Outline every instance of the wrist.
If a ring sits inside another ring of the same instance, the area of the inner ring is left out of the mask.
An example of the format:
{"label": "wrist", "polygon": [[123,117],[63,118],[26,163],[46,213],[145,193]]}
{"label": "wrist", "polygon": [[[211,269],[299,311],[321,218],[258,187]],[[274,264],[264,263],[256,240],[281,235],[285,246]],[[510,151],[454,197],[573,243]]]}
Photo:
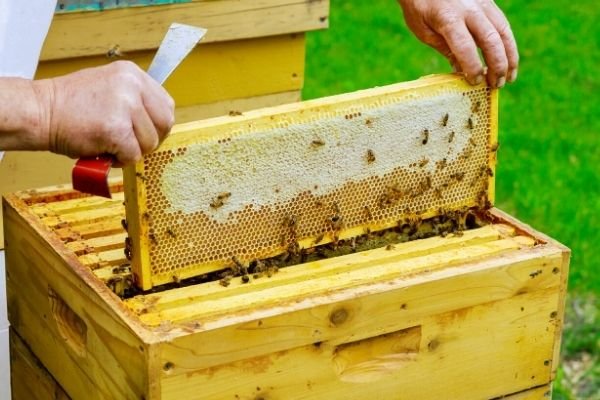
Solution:
{"label": "wrist", "polygon": [[37,121],[31,128],[30,134],[33,139],[36,150],[48,150],[53,151],[55,146],[53,146],[53,141],[52,117],[54,105],[54,82],[50,79],[31,81],[31,88],[34,99],[33,103],[35,109],[33,112],[35,116],[33,121]]}

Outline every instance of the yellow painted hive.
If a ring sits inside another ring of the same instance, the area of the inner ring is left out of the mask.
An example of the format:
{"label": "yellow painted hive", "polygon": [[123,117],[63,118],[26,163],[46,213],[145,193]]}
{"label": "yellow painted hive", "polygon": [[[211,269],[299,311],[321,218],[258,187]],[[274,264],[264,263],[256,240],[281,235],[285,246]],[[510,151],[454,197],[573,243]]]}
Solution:
{"label": "yellow painted hive", "polygon": [[[61,187],[20,192],[4,197],[8,303],[13,339],[13,375],[46,381],[43,392],[74,399],[495,399],[543,399],[549,397],[558,361],[570,252],[567,248],[491,206],[496,149],[495,93],[484,87],[469,88],[457,77],[442,76],[400,85],[178,126],[159,151],[125,173],[125,183],[113,182],[113,200],[86,196]],[[287,169],[272,162],[283,157],[276,147],[262,153],[255,167],[235,173],[255,138],[261,135],[277,142],[280,127],[291,137],[280,146],[298,149],[287,158],[296,171],[331,164],[333,159],[358,160],[358,167],[340,162],[341,172],[329,177],[315,172],[309,181],[295,179],[296,187],[274,188],[276,171]],[[240,160],[223,168],[223,175],[203,175],[202,162],[220,163],[218,155],[207,161],[203,152],[229,143],[240,144],[230,155]],[[420,99],[406,93],[421,90],[440,95],[443,107],[423,105],[413,131],[401,125],[415,116],[401,106]],[[243,209],[265,225],[238,230]],[[13,382],[16,399],[31,397],[31,389],[22,378]],[[248,230],[257,245],[237,253],[221,249],[237,247]],[[352,184],[363,189],[337,192],[332,182],[359,176]],[[199,232],[213,232],[203,251],[190,251]],[[394,138],[387,133],[410,131],[396,158]],[[236,179],[245,173],[264,184],[258,191]],[[268,206],[273,198],[279,204],[298,200],[293,211]],[[194,187],[201,179],[222,182],[224,186]],[[337,140],[360,151],[336,153]],[[208,231],[197,227],[210,217],[217,221]],[[317,179],[319,187],[308,193],[300,189]],[[334,118],[337,122],[320,131],[314,127]],[[153,258],[163,252],[169,256],[157,264]],[[273,176],[260,169],[271,164]],[[238,191],[229,190],[226,182],[234,182]],[[189,199],[184,196],[186,187],[194,190]],[[331,225],[337,214],[344,223]],[[427,86],[445,88],[439,93]]]}

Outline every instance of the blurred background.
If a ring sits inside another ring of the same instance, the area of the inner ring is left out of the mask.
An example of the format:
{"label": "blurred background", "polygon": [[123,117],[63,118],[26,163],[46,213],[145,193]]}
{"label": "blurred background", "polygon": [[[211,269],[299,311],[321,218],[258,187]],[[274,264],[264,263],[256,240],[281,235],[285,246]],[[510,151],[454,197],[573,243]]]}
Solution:
{"label": "blurred background", "polygon": [[[572,249],[566,324],[563,336],[561,365],[554,388],[553,399],[600,399],[600,4],[599,0],[558,1],[497,0],[508,17],[518,42],[521,59],[518,81],[500,92],[499,163],[496,176],[497,206],[568,246]],[[331,0],[330,30],[309,33],[308,39],[306,80],[303,98],[309,99],[419,78],[424,75],[452,71],[445,59],[416,39],[405,26],[401,9],[394,0],[360,1]]]}

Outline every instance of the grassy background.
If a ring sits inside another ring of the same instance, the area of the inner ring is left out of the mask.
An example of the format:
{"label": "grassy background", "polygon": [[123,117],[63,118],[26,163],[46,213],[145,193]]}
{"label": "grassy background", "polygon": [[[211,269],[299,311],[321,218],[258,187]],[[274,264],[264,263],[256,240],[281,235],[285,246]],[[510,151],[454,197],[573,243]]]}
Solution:
{"label": "grassy background", "polygon": [[[499,164],[497,172],[497,206],[569,246],[573,252],[571,264],[569,319],[563,345],[564,367],[560,372],[555,398],[600,398],[600,370],[597,361],[600,356],[600,319],[596,294],[600,292],[600,272],[598,256],[592,251],[600,247],[600,117],[600,4],[597,0],[559,1],[497,0],[510,20],[519,44],[521,63],[517,82],[505,88],[500,95],[500,137]],[[310,33],[308,37],[307,66],[304,99],[313,98],[414,79],[427,74],[451,71],[446,61],[433,50],[418,42],[405,26],[401,11],[394,0],[379,0],[375,2],[331,0],[330,30]],[[590,361],[577,382],[573,383],[569,363],[576,361],[579,369],[582,357]],[[594,307],[574,307],[582,301]]]}

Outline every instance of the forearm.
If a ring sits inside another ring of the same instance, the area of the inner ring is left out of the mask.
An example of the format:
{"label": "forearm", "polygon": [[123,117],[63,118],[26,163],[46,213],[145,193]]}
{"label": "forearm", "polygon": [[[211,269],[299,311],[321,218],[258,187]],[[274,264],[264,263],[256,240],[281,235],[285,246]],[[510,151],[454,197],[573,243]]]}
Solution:
{"label": "forearm", "polygon": [[48,150],[49,144],[48,136],[49,124],[47,113],[47,108],[42,105],[48,101],[48,92],[45,87],[49,81],[34,81],[18,78],[0,78],[0,150]]}

